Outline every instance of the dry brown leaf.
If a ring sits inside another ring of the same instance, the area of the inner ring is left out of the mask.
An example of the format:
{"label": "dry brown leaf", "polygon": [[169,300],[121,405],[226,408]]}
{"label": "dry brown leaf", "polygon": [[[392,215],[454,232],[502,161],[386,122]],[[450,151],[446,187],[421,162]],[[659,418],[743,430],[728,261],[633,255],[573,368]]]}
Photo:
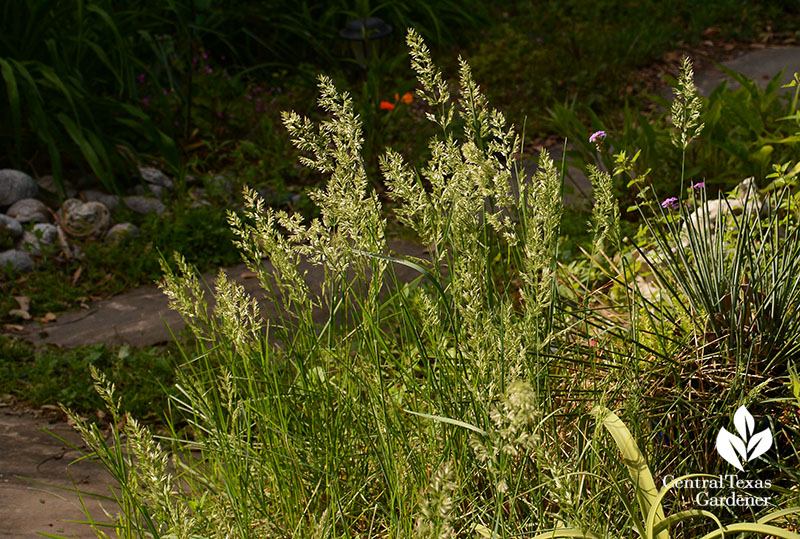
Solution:
{"label": "dry brown leaf", "polygon": [[4,324],[3,329],[6,331],[10,331],[21,332],[25,329],[22,325],[14,324]]}
{"label": "dry brown leaf", "polygon": [[51,312],[47,312],[44,316],[39,318],[38,320],[43,323],[47,323],[55,321],[57,319],[55,314]]}
{"label": "dry brown leaf", "polygon": [[240,274],[240,278],[242,279],[246,279],[257,278],[258,274],[254,272],[244,272]]}
{"label": "dry brown leaf", "polygon": [[27,311],[29,310],[30,306],[30,297],[26,296],[14,296],[15,301],[16,300],[19,305],[20,310]]}
{"label": "dry brown leaf", "polygon": [[71,284],[74,287],[76,284],[81,275],[83,270],[83,266],[80,266],[74,273],[72,277]]}
{"label": "dry brown leaf", "polygon": [[28,320],[32,319],[30,314],[27,310],[17,309],[13,309],[8,311],[9,316],[14,316],[20,318],[24,320]]}

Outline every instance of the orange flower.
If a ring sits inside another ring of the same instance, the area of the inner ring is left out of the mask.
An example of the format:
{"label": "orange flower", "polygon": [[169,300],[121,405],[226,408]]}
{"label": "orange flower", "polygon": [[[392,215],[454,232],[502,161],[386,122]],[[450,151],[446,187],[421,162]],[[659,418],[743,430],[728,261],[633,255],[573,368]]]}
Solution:
{"label": "orange flower", "polygon": [[404,103],[408,104],[412,103],[413,99],[413,95],[409,92],[406,92],[402,97],[402,99],[401,99]]}
{"label": "orange flower", "polygon": [[388,111],[394,110],[395,106],[395,105],[390,102],[386,101],[381,101],[380,104],[380,109],[383,110],[390,110]]}

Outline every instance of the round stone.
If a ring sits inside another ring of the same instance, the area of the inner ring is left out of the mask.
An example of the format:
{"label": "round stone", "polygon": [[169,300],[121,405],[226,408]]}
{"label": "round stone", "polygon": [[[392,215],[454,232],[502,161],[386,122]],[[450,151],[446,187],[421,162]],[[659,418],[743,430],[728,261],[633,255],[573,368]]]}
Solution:
{"label": "round stone", "polygon": [[167,189],[171,189],[173,187],[173,183],[166,174],[156,168],[148,167],[143,167],[138,169],[142,178],[146,183],[160,186]]}
{"label": "round stone", "polygon": [[162,202],[154,198],[141,196],[130,196],[122,198],[124,205],[133,211],[142,214],[150,214],[154,213],[159,215],[163,214],[166,208]]}
{"label": "round stone", "polygon": [[8,234],[13,238],[19,238],[23,233],[23,228],[21,224],[15,219],[4,214],[0,214],[0,233]]}
{"label": "round stone", "polygon": [[50,223],[52,220],[50,212],[45,204],[38,199],[30,198],[26,198],[16,202],[7,210],[6,214],[21,223],[26,223],[30,222],[39,223]]}
{"label": "round stone", "polygon": [[133,187],[132,191],[133,195],[147,197],[153,195],[160,199],[161,199],[166,192],[165,188],[159,185],[155,184],[147,184],[145,185],[137,185]]}
{"label": "round stone", "polygon": [[[58,194],[58,190],[55,179],[52,175],[47,175],[35,179],[39,189],[49,192],[51,195],[55,196]],[[62,186],[64,191],[64,195],[68,198],[74,197],[77,193],[77,191],[73,185],[67,180],[62,180]]]}
{"label": "round stone", "polygon": [[57,240],[58,236],[58,230],[56,226],[48,223],[44,223],[34,225],[33,230],[24,232],[21,243],[17,246],[35,256],[40,256],[44,254],[52,248]]}
{"label": "round stone", "polygon": [[77,199],[69,199],[62,204],[61,213],[61,223],[64,230],[69,236],[76,237],[90,237],[99,238],[103,236],[110,226],[110,213],[107,207],[100,202],[95,201],[83,202]]}
{"label": "round stone", "polygon": [[21,171],[10,169],[2,169],[0,172],[0,206],[9,206],[22,199],[33,198],[36,196],[38,189],[36,182],[28,175]]}
{"label": "round stone", "polygon": [[139,235],[139,229],[134,224],[126,222],[117,224],[111,227],[105,235],[105,239],[113,243],[116,243],[125,239]]}
{"label": "round stone", "polygon": [[10,267],[13,272],[27,272],[32,270],[34,266],[34,262],[28,253],[15,249],[0,252],[0,269],[6,269]]}
{"label": "round stone", "polygon": [[120,207],[120,200],[119,196],[95,190],[85,190],[81,192],[81,197],[88,202],[101,202],[109,211],[114,212]]}

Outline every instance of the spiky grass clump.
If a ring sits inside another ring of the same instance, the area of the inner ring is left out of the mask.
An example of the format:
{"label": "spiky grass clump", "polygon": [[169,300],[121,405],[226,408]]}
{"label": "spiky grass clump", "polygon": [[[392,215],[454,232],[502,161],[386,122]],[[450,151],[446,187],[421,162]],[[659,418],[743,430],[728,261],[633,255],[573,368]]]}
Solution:
{"label": "spiky grass clump", "polygon": [[[606,441],[585,419],[591,403],[631,396],[641,354],[632,329],[582,309],[558,296],[557,259],[562,194],[560,173],[545,151],[530,179],[517,167],[521,141],[500,112],[489,108],[465,61],[460,60],[460,92],[455,104],[421,37],[411,30],[407,39],[422,96],[441,132],[430,141],[431,159],[421,171],[412,170],[399,153],[389,150],[380,161],[390,194],[399,204],[396,214],[430,249],[429,261],[392,257],[386,242],[383,207],[370,187],[361,157],[361,125],[348,94],[340,94],[329,79],[320,77],[320,106],[332,117],[319,125],[290,112],[283,119],[306,164],[331,177],[327,187],[312,194],[321,216],[307,224],[298,217],[266,209],[253,190],[244,192],[248,207],[243,218],[228,216],[244,258],[276,307],[264,317],[259,303],[221,273],[216,284],[216,307],[209,309],[194,271],[178,256],[177,274],[166,269],[163,290],[195,334],[197,349],[186,356],[174,402],[189,426],[190,440],[170,435],[175,467],[181,471],[179,488],[152,436],[132,422],[129,435],[133,460],[97,437],[89,427],[81,427],[85,438],[124,487],[119,530],[155,535],[219,537],[510,537],[551,529],[547,536],[614,536],[665,526],[649,488],[634,477],[633,497],[644,501],[642,518],[621,483],[625,469],[608,467],[607,478],[592,472],[605,466]],[[594,217],[598,246],[608,237],[619,242],[618,211],[610,195],[610,176],[594,173],[600,201]],[[603,348],[575,341],[589,338],[578,327],[599,327],[620,346]],[[399,283],[396,264],[416,269],[421,277],[409,283]],[[319,289],[307,285],[304,274],[313,268],[325,276]],[[633,454],[631,433],[623,442],[614,436],[624,455]],[[608,427],[608,414],[598,418]]]}

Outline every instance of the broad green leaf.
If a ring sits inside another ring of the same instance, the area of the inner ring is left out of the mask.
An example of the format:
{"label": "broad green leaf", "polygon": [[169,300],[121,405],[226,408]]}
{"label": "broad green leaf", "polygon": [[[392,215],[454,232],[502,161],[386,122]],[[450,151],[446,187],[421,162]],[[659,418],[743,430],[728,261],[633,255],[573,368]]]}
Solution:
{"label": "broad green leaf", "polygon": [[94,147],[89,142],[83,134],[81,129],[73,120],[63,113],[59,113],[56,117],[66,130],[73,141],[79,148],[84,158],[85,158],[95,174],[105,183],[108,179],[107,173],[103,168]]}
{"label": "broad green leaf", "polygon": [[722,524],[714,514],[705,510],[685,510],[667,517],[651,530],[648,530],[648,533],[647,537],[653,537],[653,535],[669,529],[671,527],[679,522],[693,518],[707,518],[713,520],[721,530],[723,528]]}
{"label": "broad green leaf", "polygon": [[[636,497],[639,504],[643,519],[647,519],[650,510],[654,503],[658,503],[658,492],[651,472],[644,457],[630,432],[618,416],[603,406],[595,406],[590,413],[597,418],[611,435],[620,450],[624,462],[635,485]],[[663,510],[659,504],[655,511],[654,521],[656,525],[665,518]],[[668,539],[669,533],[665,531],[656,535],[656,539]]]}
{"label": "broad green leaf", "polygon": [[21,109],[22,105],[20,98],[17,82],[14,71],[8,61],[0,57],[0,70],[5,81],[8,98],[9,106],[11,113],[13,126],[17,143],[17,156],[19,160],[19,154],[22,136],[21,133]]}
{"label": "broad green leaf", "polygon": [[800,534],[795,533],[785,529],[759,523],[736,523],[727,525],[724,529],[719,529],[703,536],[701,539],[715,539],[719,537],[730,537],[734,536],[738,533],[753,533],[768,536],[777,537],[783,539],[800,539]]}

